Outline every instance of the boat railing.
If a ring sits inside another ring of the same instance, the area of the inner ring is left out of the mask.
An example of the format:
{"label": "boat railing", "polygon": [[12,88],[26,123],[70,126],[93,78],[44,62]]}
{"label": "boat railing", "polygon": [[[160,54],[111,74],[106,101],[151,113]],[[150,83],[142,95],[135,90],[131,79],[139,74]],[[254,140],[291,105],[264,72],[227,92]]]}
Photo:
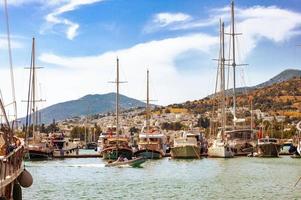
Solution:
{"label": "boat railing", "polygon": [[12,150],[8,155],[4,156],[0,156],[0,177],[1,187],[5,186],[11,182],[11,180],[13,180],[17,178],[23,170],[23,165],[22,165],[24,153],[24,147],[23,145],[19,145],[17,148]]}

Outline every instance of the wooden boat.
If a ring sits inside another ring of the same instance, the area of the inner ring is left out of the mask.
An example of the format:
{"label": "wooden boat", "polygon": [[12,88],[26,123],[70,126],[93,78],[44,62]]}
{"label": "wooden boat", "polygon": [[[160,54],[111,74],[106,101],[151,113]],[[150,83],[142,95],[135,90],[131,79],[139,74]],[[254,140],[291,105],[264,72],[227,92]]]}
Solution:
{"label": "wooden boat", "polygon": [[[0,129],[0,192],[0,199],[5,199],[9,200],[13,199],[18,200],[22,199],[22,191],[21,187],[31,187],[33,180],[31,174],[25,169],[24,164],[24,156],[25,154],[24,141],[14,136],[14,126],[17,121],[17,107],[15,95],[14,82],[13,69],[11,60],[10,58],[11,81],[12,85],[11,85],[13,97],[14,115],[14,119],[9,119],[5,109],[2,97],[0,99],[0,114],[4,119],[4,124],[1,120]],[[11,57],[9,26],[8,17],[7,1],[4,1],[5,12],[7,27],[7,35],[9,47],[9,53]]]}
{"label": "wooden boat", "polygon": [[172,148],[171,146],[171,157],[174,158],[200,158],[200,144],[198,144],[198,140],[197,139],[198,135],[190,133],[184,132],[183,132],[180,137],[174,139],[174,143]]}
{"label": "wooden boat", "polygon": [[100,152],[104,159],[111,159],[115,160],[121,155],[125,157],[130,160],[131,158],[132,160],[133,153],[132,149],[129,145],[129,140],[126,136],[122,134],[122,129],[120,128],[119,117],[120,108],[119,107],[119,83],[120,85],[119,76],[119,60],[117,57],[116,74],[117,74],[116,81],[113,83],[116,83],[116,125],[115,130],[111,130],[105,137],[101,138],[100,144],[103,145],[97,149],[101,149]]}
{"label": "wooden boat", "polygon": [[107,137],[106,143],[101,153],[104,159],[114,160],[118,160],[116,159],[121,156],[130,160],[130,158],[131,160],[133,155],[132,148],[128,145],[129,141],[128,138],[124,137],[109,137],[108,139]]}
{"label": "wooden boat", "polygon": [[150,121],[151,115],[149,101],[149,70],[147,70],[147,94],[146,113],[146,117],[145,126],[143,126],[141,131],[139,135],[138,148],[138,149],[134,154],[135,156],[142,157],[149,159],[157,159],[161,158],[165,155],[166,151],[165,142],[165,136],[158,125],[152,126],[151,127]]}
{"label": "wooden boat", "polygon": [[118,161],[118,160],[107,164],[104,166],[109,167],[125,166],[129,165],[127,166],[135,167],[139,167],[148,159],[141,157],[137,157],[139,158],[135,158],[131,160],[123,161]]}
{"label": "wooden boat", "polygon": [[[42,99],[37,100],[36,95],[36,83],[37,77],[36,77],[35,54],[35,38],[33,38],[32,41],[32,59],[29,76],[28,100],[26,120],[26,127],[27,131],[26,146],[27,154],[26,158],[31,160],[36,159],[51,159],[53,155],[53,149],[50,145],[47,140],[43,139],[43,137],[39,130],[39,123],[38,119],[39,119],[38,115],[39,115],[37,103],[43,101]],[[28,139],[30,131],[32,131],[32,137]],[[32,126],[32,129],[30,130],[29,126]]]}
{"label": "wooden boat", "polygon": [[165,136],[161,131],[161,130],[158,126],[155,126],[151,127],[143,127],[141,132],[139,135],[138,150],[133,154],[138,157],[143,157],[149,159],[157,159],[162,158],[165,154],[166,150],[165,145]]}
{"label": "wooden boat", "polygon": [[27,149],[28,155],[28,159],[33,160],[38,159],[36,160],[47,159],[51,159],[53,156],[53,149],[49,147],[48,147],[46,143],[39,143],[41,144],[29,145],[28,145],[26,149]]}

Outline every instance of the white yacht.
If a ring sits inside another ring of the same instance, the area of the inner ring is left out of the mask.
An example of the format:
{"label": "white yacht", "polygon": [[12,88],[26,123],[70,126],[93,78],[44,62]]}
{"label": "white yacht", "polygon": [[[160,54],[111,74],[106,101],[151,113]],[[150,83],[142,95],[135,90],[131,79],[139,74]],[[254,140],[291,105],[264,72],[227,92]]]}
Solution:
{"label": "white yacht", "polygon": [[234,152],[231,150],[230,146],[227,141],[228,140],[224,140],[222,136],[222,131],[220,130],[217,137],[213,142],[213,143],[208,149],[208,156],[213,157],[230,158],[234,156]]}
{"label": "white yacht", "polygon": [[53,157],[70,157],[75,156],[79,154],[79,148],[78,144],[69,138],[66,138],[63,133],[52,133],[50,137],[51,142],[54,149],[53,153]]}

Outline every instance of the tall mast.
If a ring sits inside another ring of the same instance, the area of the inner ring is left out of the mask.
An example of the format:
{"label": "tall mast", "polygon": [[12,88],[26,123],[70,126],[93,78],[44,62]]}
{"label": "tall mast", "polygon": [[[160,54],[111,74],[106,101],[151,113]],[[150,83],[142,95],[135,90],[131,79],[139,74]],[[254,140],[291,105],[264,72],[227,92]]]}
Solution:
{"label": "tall mast", "polygon": [[221,98],[221,110],[222,120],[221,122],[223,134],[224,134],[226,125],[226,121],[225,104],[225,68],[225,58],[224,41],[224,22],[221,22],[221,30],[220,34],[221,42],[221,53],[220,70],[220,76],[221,82],[220,86]]}
{"label": "tall mast", "polygon": [[147,68],[147,97],[146,112],[146,119],[147,133],[146,132],[147,139],[148,144],[149,142],[149,138],[148,136],[150,128],[150,114],[149,99],[149,71]]}
{"label": "tall mast", "polygon": [[232,43],[232,58],[233,76],[233,112],[234,124],[234,128],[236,125],[236,67],[235,52],[235,33],[234,10],[234,1],[232,1],[231,4],[231,25],[232,31],[231,29]]}
{"label": "tall mast", "polygon": [[147,131],[149,131],[150,123],[150,113],[149,98],[149,70],[147,70],[147,97],[146,112],[146,119]]}
{"label": "tall mast", "polygon": [[6,21],[7,38],[8,46],[9,61],[10,67],[11,85],[14,109],[14,120],[16,124],[16,128],[18,126],[17,119],[17,107],[15,91],[14,75],[13,66],[12,57],[11,46],[10,31],[9,24],[9,20],[7,4],[7,0],[4,0],[5,17]]}
{"label": "tall mast", "polygon": [[35,66],[35,39],[33,36],[32,43],[32,101],[32,110],[33,126],[33,140],[35,141],[36,138],[35,127],[37,123],[36,110],[35,103],[36,99],[35,88],[36,83]]}
{"label": "tall mast", "polygon": [[117,137],[119,137],[119,60],[117,56],[117,62],[116,73],[117,73],[116,77],[117,75],[116,80],[116,129]]}

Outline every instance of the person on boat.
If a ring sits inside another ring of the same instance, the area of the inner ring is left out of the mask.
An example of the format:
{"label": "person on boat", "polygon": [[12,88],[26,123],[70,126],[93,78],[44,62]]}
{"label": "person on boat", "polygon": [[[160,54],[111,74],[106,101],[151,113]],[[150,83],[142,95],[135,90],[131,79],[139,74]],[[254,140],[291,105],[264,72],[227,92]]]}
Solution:
{"label": "person on boat", "polygon": [[117,160],[117,161],[122,162],[124,161],[124,159],[122,155],[120,155]]}

